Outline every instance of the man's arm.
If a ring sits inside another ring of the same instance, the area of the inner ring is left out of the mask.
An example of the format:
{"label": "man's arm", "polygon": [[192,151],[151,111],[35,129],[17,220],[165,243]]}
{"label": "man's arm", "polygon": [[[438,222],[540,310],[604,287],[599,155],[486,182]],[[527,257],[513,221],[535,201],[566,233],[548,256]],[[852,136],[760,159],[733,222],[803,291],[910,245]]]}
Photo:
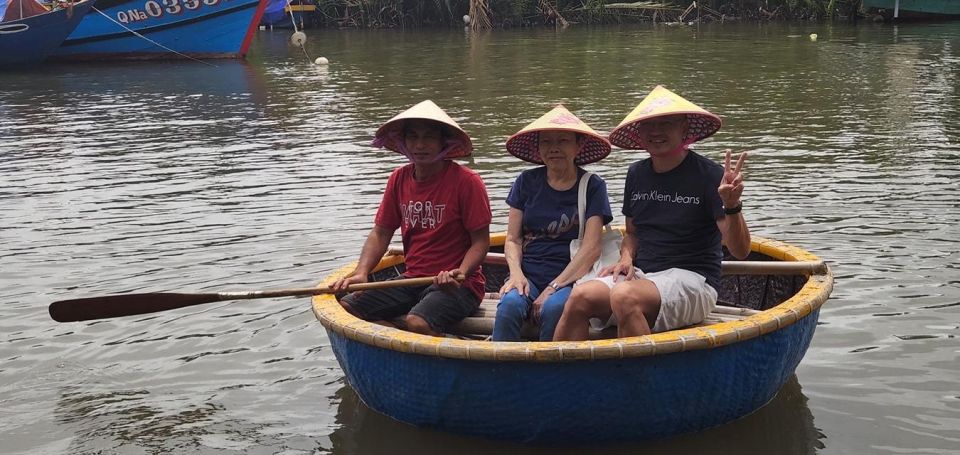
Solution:
{"label": "man's arm", "polygon": [[621,243],[620,258],[617,264],[603,268],[597,275],[602,276],[614,275],[614,282],[620,281],[618,276],[622,276],[627,280],[633,279],[634,275],[634,268],[633,264],[637,241],[635,234],[635,228],[632,222],[632,217],[626,217],[625,222],[625,233]]}
{"label": "man's arm", "polygon": [[378,225],[375,225],[368,235],[367,239],[365,240],[357,266],[351,274],[336,281],[331,288],[337,291],[344,291],[349,284],[366,282],[369,274],[385,253],[393,236],[394,231]]}
{"label": "man's arm", "polygon": [[749,229],[741,213],[727,215],[723,218],[717,220],[717,224],[723,238],[723,242],[732,255],[739,259],[745,259],[751,251],[751,238]]}
{"label": "man's arm", "polygon": [[484,260],[488,252],[490,243],[489,226],[484,226],[486,227],[470,232],[471,245],[464,257],[459,269],[465,278],[476,271]]}
{"label": "man's arm", "polygon": [[458,269],[440,272],[435,278],[434,283],[438,285],[459,287],[462,281],[477,270],[484,260],[489,249],[489,224],[480,229],[469,232],[471,243]]}

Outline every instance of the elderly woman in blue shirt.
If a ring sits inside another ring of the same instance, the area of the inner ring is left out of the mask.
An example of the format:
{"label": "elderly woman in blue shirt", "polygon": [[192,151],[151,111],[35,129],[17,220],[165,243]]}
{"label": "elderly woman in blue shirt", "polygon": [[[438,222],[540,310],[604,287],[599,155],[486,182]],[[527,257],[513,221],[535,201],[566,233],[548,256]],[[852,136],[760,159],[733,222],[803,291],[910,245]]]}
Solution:
{"label": "elderly woman in blue shirt", "polygon": [[[605,181],[593,173],[587,182],[584,216],[581,221],[578,206],[579,183],[587,172],[580,166],[601,160],[610,153],[610,143],[560,104],[546,114],[509,138],[505,146],[511,154],[521,159],[541,166],[524,171],[517,177],[506,200],[510,207],[504,253],[511,274],[500,290],[502,297],[498,304],[492,340],[497,341],[521,341],[521,328],[528,318],[539,324],[539,340],[550,341],[575,281],[590,271],[600,254],[600,240],[603,226],[613,220]],[[580,247],[571,258],[570,242],[579,237],[580,225],[584,224]]]}

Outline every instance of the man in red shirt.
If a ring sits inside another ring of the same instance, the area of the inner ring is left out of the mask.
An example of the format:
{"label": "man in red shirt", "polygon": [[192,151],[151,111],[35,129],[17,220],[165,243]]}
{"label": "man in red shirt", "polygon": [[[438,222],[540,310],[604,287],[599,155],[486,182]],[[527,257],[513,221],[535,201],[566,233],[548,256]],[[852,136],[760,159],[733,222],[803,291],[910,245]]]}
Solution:
{"label": "man in red shirt", "polygon": [[489,228],[491,212],[485,185],[477,173],[451,160],[471,155],[472,143],[468,135],[437,105],[428,99],[396,116],[378,129],[374,144],[405,155],[411,163],[395,169],[390,176],[371,231],[364,243],[356,269],[349,275],[335,282],[331,287],[342,292],[350,284],[366,282],[371,271],[386,251],[396,229],[400,229],[405,252],[406,278],[434,276],[433,285],[418,287],[403,287],[352,293],[341,299],[341,305],[352,314],[363,319],[382,323],[401,316],[406,329],[423,334],[440,335],[449,327],[475,312],[483,296],[485,280],[480,266],[489,248]]}

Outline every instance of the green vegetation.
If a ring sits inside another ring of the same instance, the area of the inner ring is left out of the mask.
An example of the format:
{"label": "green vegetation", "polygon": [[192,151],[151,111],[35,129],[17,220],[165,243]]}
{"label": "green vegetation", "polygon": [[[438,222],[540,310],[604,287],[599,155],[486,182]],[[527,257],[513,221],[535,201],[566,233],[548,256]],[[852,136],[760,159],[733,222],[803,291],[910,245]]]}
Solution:
{"label": "green vegetation", "polygon": [[506,27],[551,25],[565,26],[571,23],[606,23],[648,21],[663,22],[695,22],[745,20],[755,21],[778,20],[797,21],[856,18],[861,0],[705,0],[695,3],[691,0],[680,0],[621,2],[617,0],[313,0],[317,6],[316,23],[321,26],[382,28],[436,26],[460,26],[464,24],[464,15],[470,16],[470,28],[481,29]]}

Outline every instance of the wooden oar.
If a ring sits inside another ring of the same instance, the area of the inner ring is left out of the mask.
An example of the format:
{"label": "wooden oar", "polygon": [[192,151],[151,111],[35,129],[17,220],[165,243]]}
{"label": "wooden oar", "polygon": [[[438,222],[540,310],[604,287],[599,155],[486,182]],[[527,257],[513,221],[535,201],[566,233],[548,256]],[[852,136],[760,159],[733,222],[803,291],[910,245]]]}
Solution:
{"label": "wooden oar", "polygon": [[[49,307],[50,316],[57,322],[73,322],[145,314],[219,301],[313,295],[335,293],[332,289],[326,287],[235,292],[199,293],[148,293],[115,295],[65,300],[53,302]],[[382,289],[397,287],[432,285],[434,277],[423,277],[348,285],[347,292],[363,290]]]}
{"label": "wooden oar", "polygon": [[[826,273],[827,267],[823,261],[722,261],[721,268],[723,275],[812,275]],[[503,253],[487,253],[484,263],[494,265],[506,265],[506,260]],[[390,247],[387,253],[391,255],[403,255],[403,247]]]}
{"label": "wooden oar", "polygon": [[827,269],[827,265],[821,261],[723,261],[721,264],[721,273],[724,275],[814,275],[826,273]]}

